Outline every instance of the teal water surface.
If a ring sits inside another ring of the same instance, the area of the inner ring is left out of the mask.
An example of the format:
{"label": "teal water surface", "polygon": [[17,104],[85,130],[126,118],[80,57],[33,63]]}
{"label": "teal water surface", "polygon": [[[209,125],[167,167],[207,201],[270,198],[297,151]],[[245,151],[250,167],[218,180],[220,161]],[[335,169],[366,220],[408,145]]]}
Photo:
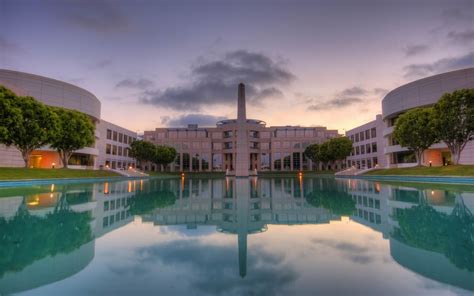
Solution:
{"label": "teal water surface", "polygon": [[78,184],[53,184],[24,187],[0,188],[0,295],[18,294],[25,295],[378,295],[474,295],[474,187],[437,184],[397,183],[383,183],[365,180],[337,179],[330,177],[278,177],[280,178],[220,179],[187,178],[132,180]]}

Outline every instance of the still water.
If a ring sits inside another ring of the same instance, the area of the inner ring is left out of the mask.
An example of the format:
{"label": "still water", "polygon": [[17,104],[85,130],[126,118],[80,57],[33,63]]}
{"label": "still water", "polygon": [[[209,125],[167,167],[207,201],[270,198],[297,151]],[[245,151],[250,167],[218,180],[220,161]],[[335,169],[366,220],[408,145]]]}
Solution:
{"label": "still water", "polygon": [[332,178],[289,178],[221,179],[177,178],[74,184],[53,184],[12,188],[0,188],[0,294],[46,295],[320,295],[474,295],[474,187],[417,183],[395,184]]}

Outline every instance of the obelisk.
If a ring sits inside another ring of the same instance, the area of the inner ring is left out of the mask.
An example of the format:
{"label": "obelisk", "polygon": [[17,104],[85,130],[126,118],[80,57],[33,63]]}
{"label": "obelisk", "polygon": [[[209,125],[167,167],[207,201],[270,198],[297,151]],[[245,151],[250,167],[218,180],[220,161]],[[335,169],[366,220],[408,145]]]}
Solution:
{"label": "obelisk", "polygon": [[238,106],[236,147],[236,161],[235,168],[236,166],[235,177],[249,177],[249,168],[250,164],[249,159],[249,146],[247,125],[246,112],[245,89],[245,85],[241,82],[238,87]]}

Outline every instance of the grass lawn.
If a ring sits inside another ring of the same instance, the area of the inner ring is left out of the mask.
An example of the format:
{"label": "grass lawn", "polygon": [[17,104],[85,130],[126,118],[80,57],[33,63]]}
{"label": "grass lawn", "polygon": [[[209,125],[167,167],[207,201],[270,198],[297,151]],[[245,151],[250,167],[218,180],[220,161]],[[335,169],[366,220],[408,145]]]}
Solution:
{"label": "grass lawn", "polygon": [[62,169],[36,169],[14,168],[0,168],[0,180],[9,180],[32,179],[69,178],[88,178],[111,177],[120,176],[119,174],[112,172],[108,171],[94,170],[84,170]]}
{"label": "grass lawn", "polygon": [[459,165],[455,166],[450,164],[449,166],[435,167],[424,167],[402,168],[384,169],[374,170],[366,173],[365,175],[377,175],[386,176],[390,175],[423,176],[474,176],[474,165]]}

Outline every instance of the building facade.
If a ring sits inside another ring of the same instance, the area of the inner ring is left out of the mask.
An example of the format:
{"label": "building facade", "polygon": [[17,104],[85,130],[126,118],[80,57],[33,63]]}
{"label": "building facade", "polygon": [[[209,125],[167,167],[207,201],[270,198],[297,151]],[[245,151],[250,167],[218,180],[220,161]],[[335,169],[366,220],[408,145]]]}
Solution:
{"label": "building facade", "polygon": [[[399,145],[393,136],[395,122],[398,117],[405,112],[414,108],[432,106],[440,99],[443,94],[452,92],[459,89],[468,88],[474,88],[474,67],[440,74],[418,80],[399,87],[388,93],[382,100],[382,115],[385,127],[382,136],[384,137],[385,145],[384,151],[386,158],[387,167],[404,167],[416,165],[416,160],[414,154],[404,147]],[[423,165],[441,166],[451,163],[451,156],[446,144],[441,142],[433,145],[425,151],[422,161]],[[474,164],[474,141],[470,141],[466,146],[460,157],[460,164]]]}
{"label": "building facade", "polygon": [[[224,171],[232,173],[236,171],[238,163],[243,165],[249,171],[288,171],[309,170],[314,168],[312,162],[304,156],[304,151],[307,146],[314,143],[322,143],[327,140],[339,136],[338,130],[329,130],[324,127],[278,126],[267,127],[263,120],[247,119],[245,115],[245,89],[239,89],[240,99],[238,118],[216,122],[216,127],[203,128],[195,124],[190,124],[185,128],[158,128],[153,131],[144,131],[144,139],[159,145],[166,145],[174,147],[179,155],[169,169],[173,171]],[[244,133],[246,137],[238,137]],[[239,155],[244,156],[237,161]],[[242,83],[239,88],[243,87]]]}
{"label": "building facade", "polygon": [[[21,96],[30,96],[47,105],[79,111],[89,116],[95,126],[95,145],[75,151],[69,161],[69,168],[85,168],[96,169],[105,165],[108,160],[111,167],[123,167],[134,166],[134,160],[128,156],[129,138],[136,139],[137,134],[101,119],[101,104],[97,97],[88,91],[68,83],[37,75],[4,69],[0,69],[0,84]],[[63,167],[62,162],[57,152],[48,146],[33,151],[30,161],[32,167],[42,168]],[[0,144],[0,167],[21,167],[25,165],[20,153],[15,147],[8,147]],[[117,141],[109,141],[106,136],[108,129],[117,133]],[[111,145],[112,149],[116,145],[116,154],[106,155],[107,144]],[[119,141],[119,134],[122,134],[122,142]],[[127,137],[127,144],[123,141]]]}
{"label": "building facade", "polygon": [[[396,120],[400,115],[414,108],[432,106],[440,99],[443,94],[466,88],[474,88],[474,68],[468,68],[440,74],[414,81],[390,91],[382,100],[382,115],[377,115],[376,120],[350,130],[345,134],[352,140],[354,150],[346,160],[348,166],[353,166],[359,169],[374,167],[377,163],[381,168],[404,167],[409,167],[418,165],[414,153],[399,145],[393,135]],[[451,164],[451,156],[446,144],[440,142],[433,145],[424,152],[422,162],[424,166],[439,166]],[[459,164],[474,164],[474,141],[470,141],[461,154]]]}
{"label": "building facade", "polygon": [[377,115],[375,120],[350,130],[346,132],[346,136],[353,142],[353,148],[349,157],[347,157],[347,167],[355,167],[359,169],[378,167],[385,167],[385,157],[383,148],[384,146],[383,137],[381,136],[384,129],[384,123],[382,119],[382,115]]}
{"label": "building facade", "polygon": [[136,163],[134,158],[130,156],[130,144],[137,139],[137,133],[101,119],[97,127],[102,139],[96,144],[99,151],[99,154],[97,162],[97,166],[100,168],[106,167],[114,169],[127,169],[130,167],[134,168]]}

